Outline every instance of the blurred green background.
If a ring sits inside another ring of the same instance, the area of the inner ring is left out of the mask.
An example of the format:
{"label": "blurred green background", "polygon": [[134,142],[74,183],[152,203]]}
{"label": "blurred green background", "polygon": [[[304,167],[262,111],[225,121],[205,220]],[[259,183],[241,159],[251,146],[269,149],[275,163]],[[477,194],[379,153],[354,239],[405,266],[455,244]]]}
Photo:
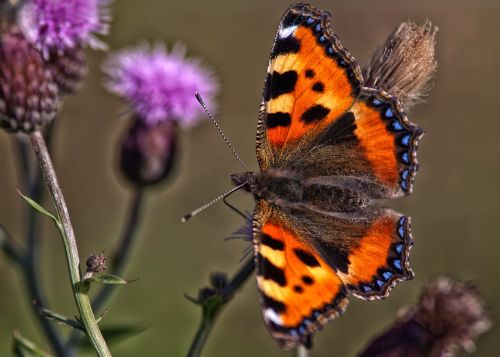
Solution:
{"label": "blurred green background", "polygon": [[[317,334],[312,356],[353,356],[377,332],[393,321],[399,309],[414,302],[425,283],[442,274],[476,281],[494,320],[500,315],[499,255],[500,251],[499,217],[500,209],[500,123],[498,111],[500,72],[497,68],[500,62],[500,2],[492,0],[400,1],[312,1],[315,6],[332,11],[334,31],[363,66],[373,51],[401,21],[431,19],[438,27],[438,70],[434,88],[427,102],[416,107],[408,116],[426,130],[419,152],[420,169],[413,196],[390,204],[396,209],[412,216],[415,245],[410,260],[417,278],[398,285],[387,300],[380,302],[365,302],[352,298],[347,313]],[[176,179],[149,192],[138,242],[126,275],[140,281],[119,289],[104,320],[109,323],[136,322],[151,325],[147,331],[111,347],[115,356],[184,356],[199,323],[200,311],[183,297],[183,292],[193,295],[207,283],[209,273],[215,270],[231,273],[237,270],[245,242],[222,240],[242,224],[241,219],[222,204],[216,205],[186,224],[179,223],[182,215],[230,187],[229,174],[241,169],[211,124],[207,121],[181,135],[180,163]],[[114,50],[144,40],[164,40],[169,46],[178,40],[187,44],[190,55],[201,57],[216,70],[222,85],[217,117],[226,134],[252,169],[257,169],[255,154],[255,127],[267,61],[278,21],[290,2],[282,0],[272,1],[147,1],[119,0],[112,4],[113,21],[111,34],[106,40]],[[66,100],[57,122],[54,160],[72,216],[82,259],[92,253],[113,252],[132,193],[117,172],[117,143],[128,119],[116,116],[126,104],[102,88],[100,64],[107,54],[89,51],[90,74],[78,94]],[[290,356],[292,352],[281,352],[268,334],[260,314],[253,277],[222,314],[205,350],[205,356]],[[18,272],[0,255],[0,356],[9,355],[13,328],[43,345]],[[49,222],[44,222],[42,278],[53,309],[72,317],[76,311],[71,295],[60,240]],[[19,241],[22,236],[21,215],[25,206],[15,191],[18,186],[16,154],[13,137],[0,131],[0,220]],[[479,339],[477,356],[496,355],[500,337],[500,327],[495,323],[492,329]],[[253,205],[250,195],[238,194],[232,200],[250,211]]]}

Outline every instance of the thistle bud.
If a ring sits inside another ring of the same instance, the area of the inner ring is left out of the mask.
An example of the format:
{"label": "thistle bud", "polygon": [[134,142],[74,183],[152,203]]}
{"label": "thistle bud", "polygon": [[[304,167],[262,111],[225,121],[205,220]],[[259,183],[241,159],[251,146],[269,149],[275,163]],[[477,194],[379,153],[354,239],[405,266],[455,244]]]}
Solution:
{"label": "thistle bud", "polygon": [[19,131],[30,132],[40,128],[50,122],[55,116],[58,106],[58,89],[49,70],[45,64],[41,55],[25,38],[17,28],[12,27],[5,32],[1,34],[0,43],[0,126],[10,131]]}
{"label": "thistle bud", "polygon": [[51,71],[55,81],[57,84],[61,95],[70,95],[77,91],[81,85],[87,73],[86,58],[84,49],[80,46],[66,49],[61,54],[57,51],[51,52],[47,61],[47,65]]}
{"label": "thistle bud", "polygon": [[427,94],[431,87],[431,80],[436,70],[437,65],[435,54],[436,35],[439,29],[432,25],[430,21],[426,21],[421,27],[413,22],[404,22],[389,36],[384,45],[378,48],[374,54],[368,66],[364,70],[365,85],[374,88],[381,89],[398,98],[403,107],[407,110],[422,100]]}
{"label": "thistle bud", "polygon": [[95,255],[91,254],[93,255],[90,255],[86,262],[87,270],[87,272],[92,273],[99,273],[107,269],[106,262],[106,258],[104,254]]}
{"label": "thistle bud", "polygon": [[472,284],[458,282],[442,276],[430,284],[423,292],[417,305],[403,313],[392,326],[379,336],[372,340],[368,346],[359,356],[362,357],[366,356],[375,357],[379,356],[390,357],[404,356],[409,357],[444,356],[454,356],[458,349],[462,349],[467,352],[472,352],[475,347],[475,341],[480,334],[488,330],[491,324],[485,309],[483,300]]}
{"label": "thistle bud", "polygon": [[150,124],[140,119],[135,119],[126,133],[122,141],[121,158],[121,169],[127,179],[134,184],[140,186],[146,186],[161,182],[168,175],[172,168],[175,160],[177,137],[176,138],[177,126],[175,121],[168,120]]}

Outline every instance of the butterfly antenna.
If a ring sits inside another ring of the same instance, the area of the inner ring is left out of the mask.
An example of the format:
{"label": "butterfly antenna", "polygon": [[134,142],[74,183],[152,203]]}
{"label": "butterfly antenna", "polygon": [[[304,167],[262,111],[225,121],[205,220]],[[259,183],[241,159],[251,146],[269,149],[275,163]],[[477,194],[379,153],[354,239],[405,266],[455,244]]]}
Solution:
{"label": "butterfly antenna", "polygon": [[212,121],[216,127],[223,139],[242,166],[245,170],[247,170],[246,166],[243,162],[234,148],[227,138],[224,134],[221,128],[218,123],[213,116],[209,111],[201,96],[197,91],[195,94],[196,98],[205,111]]}
{"label": "butterfly antenna", "polygon": [[213,204],[229,195],[234,192],[240,189],[245,185],[248,183],[246,182],[243,183],[222,194],[208,202],[202,206],[189,213],[185,215],[181,218],[181,222],[185,223],[188,220],[202,211],[209,207]]}

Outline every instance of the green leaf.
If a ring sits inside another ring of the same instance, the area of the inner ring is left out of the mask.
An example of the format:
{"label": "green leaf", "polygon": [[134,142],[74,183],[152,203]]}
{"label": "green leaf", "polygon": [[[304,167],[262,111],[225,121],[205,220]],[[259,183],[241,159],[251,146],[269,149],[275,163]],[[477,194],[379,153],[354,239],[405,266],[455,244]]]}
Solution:
{"label": "green leaf", "polygon": [[34,209],[40,213],[52,219],[58,229],[63,233],[62,225],[58,218],[53,214],[48,211],[35,201],[28,197],[23,194],[18,190],[18,194]]}
{"label": "green leaf", "polygon": [[83,280],[82,282],[86,282],[103,284],[108,285],[121,285],[130,283],[132,281],[128,281],[120,277],[113,275],[107,274],[102,275],[90,277]]}
{"label": "green leaf", "polygon": [[[108,345],[115,344],[127,338],[132,337],[141,333],[145,331],[149,326],[139,325],[117,325],[113,326],[106,326],[100,328],[102,334]],[[92,345],[88,339],[82,339],[79,347],[88,351],[93,349]]]}
{"label": "green leaf", "polygon": [[84,327],[83,326],[79,321],[73,320],[63,315],[59,314],[47,309],[41,308],[38,309],[38,310],[40,314],[46,318],[54,321],[60,324],[76,329],[80,330],[85,331]]}
{"label": "green leaf", "polygon": [[51,355],[39,347],[31,341],[21,335],[17,331],[13,331],[13,352],[15,356],[20,357],[50,357]]}

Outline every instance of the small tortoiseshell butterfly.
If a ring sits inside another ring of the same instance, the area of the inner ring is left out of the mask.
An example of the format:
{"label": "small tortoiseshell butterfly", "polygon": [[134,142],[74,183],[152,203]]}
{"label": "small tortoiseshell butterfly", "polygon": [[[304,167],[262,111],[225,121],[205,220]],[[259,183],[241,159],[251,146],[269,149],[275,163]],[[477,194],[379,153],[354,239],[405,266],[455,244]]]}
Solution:
{"label": "small tortoiseshell butterfly", "polygon": [[253,237],[258,283],[264,319],[273,337],[285,348],[310,344],[311,335],[328,321],[343,313],[348,303],[347,294],[368,300],[385,298],[396,283],[414,277],[407,260],[412,243],[409,218],[389,209],[379,208],[373,204],[375,200],[405,196],[412,192],[412,184],[418,166],[416,156],[417,142],[424,132],[407,119],[397,99],[380,90],[364,87],[360,67],[331,30],[331,15],[303,3],[290,6],[281,19],[269,61],[257,129],[257,157],[261,171],[232,175],[232,180],[253,194],[257,202],[253,218]]}

